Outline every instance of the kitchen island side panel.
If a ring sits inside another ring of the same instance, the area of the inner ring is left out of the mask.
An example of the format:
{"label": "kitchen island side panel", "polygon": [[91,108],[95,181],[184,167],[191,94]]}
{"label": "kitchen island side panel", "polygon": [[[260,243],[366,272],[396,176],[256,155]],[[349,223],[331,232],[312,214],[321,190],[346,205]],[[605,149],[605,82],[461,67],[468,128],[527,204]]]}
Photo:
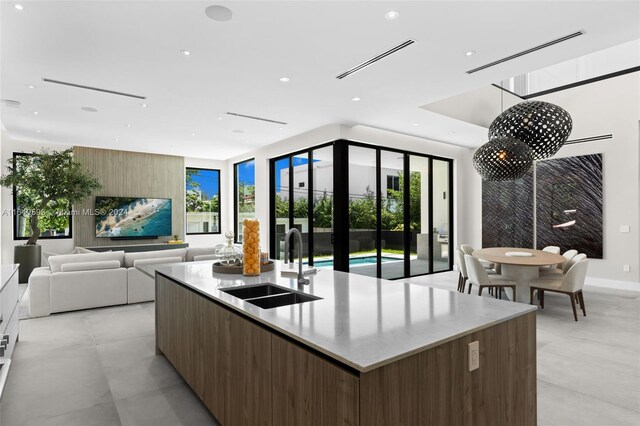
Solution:
{"label": "kitchen island side panel", "polygon": [[[360,380],[360,416],[362,425],[386,425],[393,424],[416,425],[532,426],[536,424],[536,338],[535,311],[502,323],[476,332],[361,375]],[[480,368],[472,372],[468,372],[468,344],[479,340],[480,350]]]}
{"label": "kitchen island side panel", "polygon": [[158,274],[156,278],[156,348],[167,358],[217,419],[224,425],[271,425],[272,416],[271,391],[271,333],[220,306],[212,301]]}

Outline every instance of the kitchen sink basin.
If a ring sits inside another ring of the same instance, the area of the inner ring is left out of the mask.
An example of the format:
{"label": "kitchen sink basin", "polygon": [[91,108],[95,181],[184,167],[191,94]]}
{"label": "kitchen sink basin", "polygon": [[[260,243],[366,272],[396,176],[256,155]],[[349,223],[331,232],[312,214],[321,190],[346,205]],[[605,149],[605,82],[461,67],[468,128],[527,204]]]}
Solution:
{"label": "kitchen sink basin", "polygon": [[269,297],[265,297],[248,300],[246,301],[261,308],[266,309],[276,308],[277,307],[308,302],[320,299],[319,297],[311,296],[306,294],[296,293],[290,293],[282,294]]}
{"label": "kitchen sink basin", "polygon": [[264,309],[268,309],[295,304],[303,303],[321,299],[321,298],[292,290],[287,288],[274,285],[270,283],[263,283],[259,284],[219,289],[221,291]]}
{"label": "kitchen sink basin", "polygon": [[235,287],[219,290],[221,291],[243,300],[274,295],[279,294],[288,293],[292,290],[267,283],[266,283],[247,286]]}

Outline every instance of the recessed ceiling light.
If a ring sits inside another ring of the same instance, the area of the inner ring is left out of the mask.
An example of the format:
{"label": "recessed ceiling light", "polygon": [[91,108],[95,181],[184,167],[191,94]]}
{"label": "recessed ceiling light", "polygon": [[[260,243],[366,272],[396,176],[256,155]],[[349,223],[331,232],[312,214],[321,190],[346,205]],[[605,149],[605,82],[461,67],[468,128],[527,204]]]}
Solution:
{"label": "recessed ceiling light", "polygon": [[18,10],[20,10],[20,11],[24,9],[24,7],[20,4],[16,4],[18,3],[14,4],[13,3],[13,7]]}
{"label": "recessed ceiling light", "polygon": [[191,54],[192,53],[188,50],[181,50],[180,53],[184,56],[190,56]]}
{"label": "recessed ceiling light", "polygon": [[358,97],[354,97],[353,99],[352,97],[352,101],[356,102],[361,100],[362,99]]}
{"label": "recessed ceiling light", "polygon": [[115,143],[116,142],[119,142],[119,138],[114,138]]}
{"label": "recessed ceiling light", "polygon": [[279,127],[279,130],[284,130],[284,128],[283,127]]}
{"label": "recessed ceiling light", "polygon": [[34,111],[33,113],[34,115],[38,115],[39,114],[38,111]]}
{"label": "recessed ceiling light", "polygon": [[232,11],[224,6],[217,5],[213,5],[205,8],[205,14],[211,19],[218,22],[225,22],[231,20],[232,16]]}
{"label": "recessed ceiling light", "polygon": [[191,133],[191,136],[195,136],[198,134],[194,133]]}
{"label": "recessed ceiling light", "polygon": [[450,131],[451,136],[452,135],[455,135],[457,133],[454,131]]}
{"label": "recessed ceiling light", "polygon": [[234,133],[240,133],[238,134],[244,133],[244,131],[239,129],[233,130]]}
{"label": "recessed ceiling light", "polygon": [[131,124],[125,124],[125,127],[130,128],[131,126]]}
{"label": "recessed ceiling light", "polygon": [[37,87],[33,85],[27,85],[26,87],[30,89],[34,89]]}
{"label": "recessed ceiling light", "polygon": [[411,125],[415,126],[419,126],[421,124],[419,123],[414,123]]}
{"label": "recessed ceiling light", "polygon": [[285,83],[290,81],[290,78],[286,77],[282,77],[278,80],[280,80],[280,82],[284,82]]}
{"label": "recessed ceiling light", "polygon": [[41,130],[37,130],[34,132],[38,133],[41,133]]}
{"label": "recessed ceiling light", "polygon": [[388,20],[394,20],[398,18],[400,13],[394,10],[390,10],[392,11],[388,11],[385,15],[385,18]]}
{"label": "recessed ceiling light", "polygon": [[144,108],[148,107],[149,106],[145,103],[142,103],[140,106]]}
{"label": "recessed ceiling light", "polygon": [[222,120],[224,118],[222,116],[218,116],[217,118],[218,120]]}
{"label": "recessed ceiling light", "polygon": [[92,107],[85,106],[80,108],[82,111],[89,112],[95,112],[99,111],[97,109]]}
{"label": "recessed ceiling light", "polygon": [[470,50],[466,52],[465,53],[466,56],[471,56],[475,54],[477,52],[474,50]]}

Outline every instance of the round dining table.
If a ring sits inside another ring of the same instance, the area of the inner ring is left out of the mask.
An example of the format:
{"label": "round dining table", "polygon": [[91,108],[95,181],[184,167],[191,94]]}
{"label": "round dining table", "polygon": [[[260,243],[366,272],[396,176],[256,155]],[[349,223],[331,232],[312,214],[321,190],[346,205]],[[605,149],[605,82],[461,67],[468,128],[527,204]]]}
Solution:
{"label": "round dining table", "polygon": [[566,260],[562,255],[534,249],[506,247],[493,247],[474,250],[472,254],[476,258],[499,264],[500,264],[501,276],[505,278],[516,282],[516,302],[529,303],[529,285],[530,281],[539,278],[539,271],[541,266],[556,265],[562,263]]}

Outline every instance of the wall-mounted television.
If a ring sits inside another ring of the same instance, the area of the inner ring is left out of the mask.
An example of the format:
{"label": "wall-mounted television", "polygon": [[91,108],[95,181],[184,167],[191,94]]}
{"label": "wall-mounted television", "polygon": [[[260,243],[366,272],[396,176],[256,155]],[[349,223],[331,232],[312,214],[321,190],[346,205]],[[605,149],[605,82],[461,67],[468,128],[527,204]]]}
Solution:
{"label": "wall-mounted television", "polygon": [[172,235],[172,204],[171,199],[159,198],[112,197],[96,196],[95,203],[95,218],[96,238],[155,238],[162,236]]}

